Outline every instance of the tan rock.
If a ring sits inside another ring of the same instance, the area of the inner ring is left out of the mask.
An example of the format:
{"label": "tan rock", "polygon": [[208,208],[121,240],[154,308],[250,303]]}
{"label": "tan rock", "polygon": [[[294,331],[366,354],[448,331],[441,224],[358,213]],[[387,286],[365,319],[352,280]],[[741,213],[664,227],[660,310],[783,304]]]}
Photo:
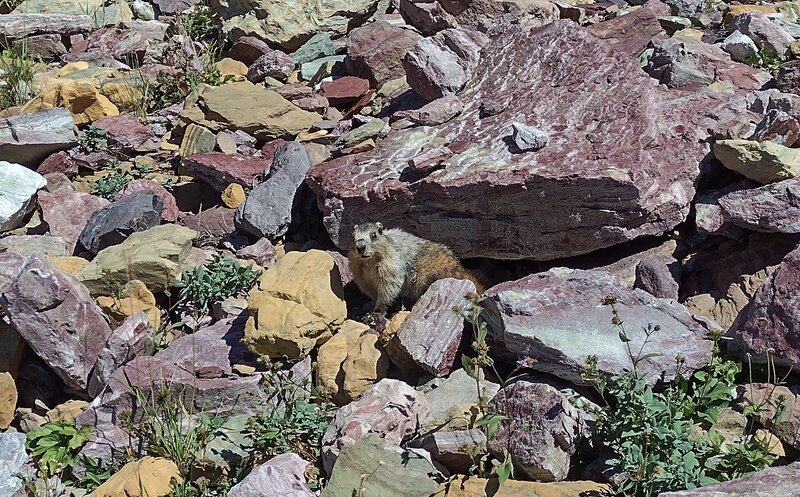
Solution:
{"label": "tan rock", "polygon": [[399,348],[398,340],[393,340],[398,330],[405,320],[410,315],[410,311],[399,311],[387,322],[381,333],[380,339],[381,343],[394,364],[398,366],[401,371],[418,371],[418,367],[408,355],[408,354]]}
{"label": "tan rock", "polygon": [[89,261],[83,258],[75,256],[46,256],[47,260],[57,268],[71,275],[74,275],[89,264]]}
{"label": "tan rock", "polygon": [[105,81],[101,84],[99,89],[100,93],[106,97],[115,105],[119,108],[132,109],[134,103],[143,97],[141,90],[134,85],[130,80],[120,79],[115,78],[110,80]]}
{"label": "tan rock", "polygon": [[221,199],[224,205],[230,208],[237,208],[246,201],[246,195],[242,186],[237,183],[232,183],[222,192]]}
{"label": "tan rock", "polygon": [[213,152],[216,142],[216,136],[205,127],[193,124],[189,124],[185,129],[179,150],[179,155],[185,157],[194,154]]}
{"label": "tan rock", "polygon": [[771,141],[762,142],[743,140],[717,140],[713,147],[716,158],[720,160],[725,167],[741,174],[746,177],[765,184],[781,180],[800,176],[800,150],[787,147]]}
{"label": "tan rock", "polygon": [[256,368],[252,366],[244,364],[235,364],[232,366],[232,370],[241,376],[248,376],[252,375],[256,372]]}
{"label": "tan rock", "polygon": [[18,396],[14,379],[9,372],[2,372],[0,375],[0,430],[4,430],[9,427],[14,418]]}
{"label": "tan rock", "polygon": [[769,453],[777,457],[785,457],[786,453],[783,445],[778,437],[777,437],[768,431],[763,429],[757,429],[755,433],[755,438],[765,443],[767,446]]}
{"label": "tan rock", "polygon": [[248,295],[248,318],[245,329],[245,341],[254,352],[275,357],[299,358],[306,355],[315,347],[331,338],[333,330],[343,322],[346,316],[346,305],[343,299],[343,290],[338,269],[332,257],[324,251],[312,250],[307,252],[290,252],[280,259],[275,266],[264,272],[257,285]]}
{"label": "tan rock", "polygon": [[160,327],[160,311],[157,306],[155,298],[153,294],[141,280],[132,280],[123,287],[118,295],[112,296],[101,296],[96,299],[97,303],[111,320],[113,326],[118,326],[127,318],[139,312],[144,312],[157,331]]}
{"label": "tan rock", "polygon": [[508,480],[500,487],[497,479],[486,479],[463,476],[457,476],[442,484],[431,497],[573,497],[585,495],[608,496],[614,495],[610,486],[590,481],[577,481],[542,483],[518,480]]}
{"label": "tan rock", "polygon": [[181,483],[183,480],[179,473],[177,465],[172,461],[162,458],[147,457],[128,463],[92,493],[92,497],[164,497],[170,494],[173,483]]}
{"label": "tan rock", "polygon": [[752,13],[757,12],[765,14],[773,14],[777,12],[776,6],[770,4],[762,5],[735,4],[733,5],[728,5],[724,11],[724,24],[727,26],[735,16],[746,13]]}
{"label": "tan rock", "polygon": [[320,347],[317,360],[318,387],[321,394],[338,405],[345,405],[357,397],[370,386],[376,383],[385,376],[389,366],[389,359],[379,341],[378,335],[367,326],[355,321],[347,320],[333,337]]}
{"label": "tan rock", "polygon": [[224,58],[214,64],[222,76],[230,75],[231,76],[246,76],[248,71],[248,66],[239,61],[229,58]]}
{"label": "tan rock", "polygon": [[47,412],[47,416],[48,422],[66,422],[70,423],[75,421],[78,416],[85,411],[89,404],[88,402],[81,400],[70,400],[55,407]]}
{"label": "tan rock", "polygon": [[93,83],[79,80],[58,79],[42,89],[37,97],[22,106],[22,112],[29,112],[56,107],[66,108],[70,111],[76,124],[87,124],[103,117],[119,115],[119,110],[108,98],[98,92]]}

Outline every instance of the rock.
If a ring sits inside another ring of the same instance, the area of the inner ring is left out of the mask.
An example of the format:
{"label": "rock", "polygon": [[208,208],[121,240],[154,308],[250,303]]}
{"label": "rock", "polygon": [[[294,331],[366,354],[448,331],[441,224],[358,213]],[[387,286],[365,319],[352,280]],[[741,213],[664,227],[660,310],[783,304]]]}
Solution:
{"label": "rock", "polygon": [[[376,150],[331,160],[310,169],[307,181],[317,195],[325,227],[337,248],[348,249],[353,225],[368,219],[414,231],[419,236],[447,244],[460,257],[551,260],[583,254],[646,235],[660,235],[686,219],[694,193],[699,162],[708,154],[707,126],[743,112],[732,110],[745,103],[738,97],[704,90],[681,96],[654,86],[635,61],[622,57],[571,21],[564,20],[538,29],[534,33],[502,36],[484,47],[474,76],[458,96],[466,104],[463,112],[442,126],[394,130],[378,143]],[[512,154],[504,139],[511,134],[511,121],[521,120],[550,134],[547,147],[534,154]],[[444,168],[412,183],[403,173],[410,161],[432,146],[447,144],[453,153]],[[572,67],[582,71],[566,75],[560,62],[566,50],[574,54]],[[599,94],[613,96],[616,111],[600,104]],[[488,103],[504,111],[487,116],[480,109]],[[687,134],[678,135],[662,131],[679,125]],[[497,67],[514,67],[513,75],[496,73]],[[633,137],[622,129],[649,130]],[[582,124],[587,118],[599,124],[591,130]],[[426,205],[425,210],[409,209],[408,205]],[[625,170],[637,179],[613,172]]]}
{"label": "rock", "polygon": [[750,138],[757,141],[771,141],[789,147],[795,144],[800,137],[800,122],[796,119],[785,112],[774,109],[769,109],[762,121],[757,125],[755,130]]}
{"label": "rock", "polygon": [[34,197],[39,190],[45,187],[47,182],[44,177],[22,165],[8,162],[0,161],[0,233],[11,230],[18,227],[24,219],[35,207]]}
{"label": "rock", "polygon": [[795,367],[800,366],[800,348],[794,338],[797,334],[800,323],[800,298],[794,290],[800,278],[800,245],[794,250],[786,255],[776,270],[763,283],[753,297],[749,305],[738,317],[731,327],[729,335],[733,337],[732,347],[752,357],[753,362],[760,364],[766,363],[767,352],[778,366]]}
{"label": "rock", "polygon": [[370,84],[368,80],[351,76],[344,77],[335,79],[329,82],[323,82],[321,88],[322,94],[331,105],[335,106],[354,102],[358,100],[370,90]]}
{"label": "rock", "polygon": [[369,435],[374,434],[387,443],[397,445],[415,435],[429,413],[429,406],[423,395],[401,381],[390,379],[383,379],[363,393],[359,399],[339,409],[324,436],[322,442],[322,459],[325,470],[329,475],[341,451]]}
{"label": "rock", "polygon": [[677,260],[673,257],[665,256],[648,256],[641,259],[637,265],[635,270],[636,278],[634,286],[658,298],[662,298],[678,300],[680,276],[681,267]]}
{"label": "rock", "polygon": [[319,59],[332,56],[336,53],[337,49],[332,40],[330,33],[321,32],[314,35],[300,47],[296,50],[292,56],[294,63],[299,66],[306,63]]}
{"label": "rock", "polygon": [[10,285],[3,291],[0,301],[14,328],[30,346],[67,385],[80,390],[86,389],[89,375],[106,341],[112,332],[102,312],[92,299],[87,289],[71,276],[64,274],[40,257],[33,256],[26,261],[21,271]]}
{"label": "rock", "polygon": [[555,388],[547,384],[518,381],[508,386],[502,388],[489,404],[489,411],[506,415],[508,419],[501,422],[494,437],[488,442],[490,451],[498,458],[503,458],[503,449],[508,450],[517,468],[528,478],[544,481],[560,481],[565,479],[570,466],[570,457],[577,450],[577,445],[586,432],[586,428],[576,408]]}
{"label": "rock", "polygon": [[405,21],[409,24],[420,30],[424,36],[431,36],[444,29],[458,27],[458,22],[454,16],[445,10],[441,4],[437,1],[430,2],[422,0],[400,0],[399,5],[399,10]]}
{"label": "rock", "polygon": [[163,201],[161,197],[148,191],[142,191],[121,198],[95,212],[90,219],[79,238],[81,245],[92,254],[96,254],[104,248],[120,244],[133,233],[147,230],[161,223],[161,213],[163,209]]}
{"label": "rock", "polygon": [[253,35],[271,44],[277,45],[288,50],[295,50],[317,33],[327,32],[333,34],[342,35],[365,21],[376,8],[378,0],[326,0],[322,2],[283,0],[248,0],[234,4],[226,5],[218,9],[222,28],[222,33],[233,41],[244,35]]}
{"label": "rock", "polygon": [[0,251],[5,250],[11,251],[26,257],[35,254],[42,256],[66,256],[66,244],[65,240],[59,237],[44,235],[12,235],[0,238]]}
{"label": "rock", "polygon": [[81,13],[71,14],[23,13],[16,12],[9,14],[4,14],[0,19],[0,37],[9,40],[18,40],[37,35],[44,35],[56,33],[66,36],[82,33],[88,33],[94,28],[92,16]]}
{"label": "rock", "polygon": [[499,490],[497,479],[487,479],[465,476],[457,476],[441,485],[431,497],[485,497],[489,496],[502,497],[547,497],[604,496],[613,494],[612,486],[591,481],[536,482],[508,479]]}
{"label": "rock", "polygon": [[431,37],[422,39],[408,51],[403,61],[408,85],[429,102],[442,97],[458,93],[470,79],[478,64],[481,49],[488,41],[485,35],[477,32],[447,29]]}
{"label": "rock", "polygon": [[467,295],[476,292],[475,286],[471,281],[446,278],[433,283],[413,307],[411,313],[399,328],[394,338],[397,348],[404,353],[421,369],[435,376],[447,376],[455,365],[457,353],[460,347],[465,324],[463,316],[453,310],[456,306],[466,310],[470,304]]}
{"label": "rock", "polygon": [[361,78],[368,79],[372,87],[377,88],[390,81],[405,75],[402,62],[406,54],[422,37],[413,31],[395,26],[386,21],[380,20],[355,29],[349,33],[347,41],[347,55],[345,61],[348,72]]}
{"label": "rock", "polygon": [[155,151],[159,149],[159,140],[155,135],[151,127],[144,124],[136,117],[129,114],[107,117],[99,119],[93,123],[95,127],[106,131],[106,139],[109,150],[123,154],[143,153]]}
{"label": "rock", "polygon": [[122,287],[112,296],[101,296],[96,299],[98,304],[109,318],[111,322],[112,326],[118,326],[126,319],[140,312],[145,312],[145,313],[155,329],[160,329],[160,317],[161,311],[157,306],[156,301],[154,296],[140,280],[132,280]]}
{"label": "rock", "polygon": [[186,173],[192,176],[197,180],[203,181],[219,192],[223,192],[231,183],[238,184],[249,190],[262,181],[270,172],[270,163],[262,158],[254,157],[245,157],[237,154],[231,155],[215,152],[190,155],[185,159],[184,165]]}
{"label": "rock", "polygon": [[85,410],[88,405],[88,402],[83,400],[74,400],[74,399],[63,403],[48,411],[46,416],[49,422],[56,422],[73,423],[77,417],[79,415]]}
{"label": "rock", "polygon": [[800,196],[800,178],[793,178],[780,181],[758,188],[738,190],[725,195],[718,199],[725,221],[750,230],[772,233],[800,233],[800,205],[797,200]]}
{"label": "rock", "polygon": [[366,123],[346,133],[334,142],[334,147],[340,150],[356,146],[365,142],[386,134],[388,128],[383,120],[379,119],[369,119]]}
{"label": "rock", "polygon": [[246,194],[242,186],[237,183],[230,183],[223,191],[221,197],[223,204],[227,207],[235,209],[244,203],[246,199]]}
{"label": "rock", "polygon": [[271,53],[273,50],[265,42],[254,36],[242,36],[237,39],[230,48],[229,57],[244,63],[248,67],[263,55]]}
{"label": "rock", "polygon": [[800,461],[784,466],[772,467],[735,479],[718,484],[690,490],[660,493],[658,497],[748,497],[756,495],[767,497],[791,497],[800,492]]}
{"label": "rock", "polygon": [[376,435],[368,435],[343,449],[328,483],[321,493],[319,497],[350,497],[360,492],[364,495],[407,497],[429,497],[438,486],[434,478],[440,479],[439,470],[431,463],[429,454],[419,449],[404,449],[386,442]]}
{"label": "rock", "polygon": [[504,1],[479,0],[464,4],[438,0],[430,2],[426,0],[400,0],[399,10],[406,22],[417,28],[427,37],[441,30],[458,26],[483,32],[493,31],[500,27],[515,25],[526,31],[551,23],[559,18],[559,11],[555,4],[546,1],[502,0]]}
{"label": "rock", "polygon": [[23,105],[20,109],[22,113],[35,112],[54,107],[66,108],[71,114],[74,123],[79,125],[88,124],[107,116],[119,116],[119,110],[117,106],[113,103],[96,88],[93,81],[65,78],[57,78],[46,84],[37,96]]}
{"label": "rock", "polygon": [[724,51],[730,54],[731,58],[735,61],[745,63],[753,59],[758,56],[758,47],[750,37],[735,29],[732,33],[725,38],[721,46]]}
{"label": "rock", "polygon": [[781,64],[775,76],[775,85],[781,92],[785,92],[791,94],[800,94],[800,62],[793,60],[788,62]]}
{"label": "rock", "polygon": [[185,158],[197,154],[204,154],[213,152],[216,141],[215,135],[205,127],[190,123],[185,128],[178,151],[178,155]]}
{"label": "rock", "polygon": [[357,322],[348,320],[344,322],[339,331],[319,348],[317,360],[317,387],[324,398],[330,399],[339,406],[344,405],[355,399],[368,388],[386,376],[389,366],[389,358],[379,340],[378,335],[367,326]]}
{"label": "rock", "polygon": [[175,197],[160,184],[150,179],[136,179],[127,183],[114,198],[115,202],[124,198],[138,193],[145,192],[150,193],[160,198],[162,202],[163,206],[161,213],[161,220],[168,222],[176,222],[180,212]]}
{"label": "rock", "polygon": [[25,262],[26,258],[12,251],[4,251],[0,253],[0,293],[2,293],[5,289],[17,276],[20,272]]}
{"label": "rock", "polygon": [[25,448],[26,434],[17,432],[4,432],[0,434],[0,465],[0,495],[14,496],[18,495],[17,492],[25,491],[25,482],[19,476],[23,471],[26,464],[29,458]]}
{"label": "rock", "polygon": [[714,154],[726,168],[730,169],[746,177],[764,184],[800,176],[800,151],[786,147],[770,141],[760,142],[741,140],[719,140],[714,143]]}
{"label": "rock", "polygon": [[6,161],[22,164],[31,167],[36,167],[46,158],[53,153],[71,148],[77,144],[77,130],[71,114],[66,109],[54,108],[4,118],[0,118],[0,156]]}
{"label": "rock", "polygon": [[[688,372],[704,367],[710,359],[710,344],[705,338],[706,330],[690,316],[685,307],[676,302],[657,299],[640,290],[628,290],[620,287],[613,276],[608,272],[555,269],[491,287],[485,294],[489,298],[485,303],[490,334],[510,352],[518,356],[529,356],[536,361],[532,369],[552,374],[575,384],[582,384],[580,370],[589,356],[596,355],[599,372],[610,375],[632,367],[627,345],[638,351],[645,339],[644,328],[659,325],[660,330],[652,334],[643,353],[657,352],[662,355],[639,362],[639,369],[651,383],[662,377],[668,382],[675,374],[675,357],[679,355],[685,358],[684,366]],[[619,315],[624,322],[630,343],[625,345],[618,337],[618,330],[611,323],[611,309],[600,302],[608,295],[616,296]],[[602,335],[605,346],[600,351],[594,345]]]}
{"label": "rock", "polygon": [[183,12],[200,3],[198,0],[153,0],[153,3],[157,6],[159,11],[163,14],[170,15]]}
{"label": "rock", "polygon": [[141,63],[148,48],[148,41],[142,33],[132,29],[124,29],[113,27],[103,27],[91,33],[86,42],[87,46],[84,54],[71,54],[62,59],[67,62],[72,62],[76,60],[84,60],[85,54],[101,54],[105,57],[110,57],[120,62],[127,64]]}
{"label": "rock", "polygon": [[653,39],[663,39],[667,37],[658,16],[662,16],[668,14],[670,10],[668,6],[657,0],[650,0],[643,7],[624,15],[619,15],[611,19],[590,26],[586,29],[594,36],[601,39],[622,53],[631,57],[638,57],[648,46]]}
{"label": "rock", "polygon": [[[752,383],[736,387],[740,406],[743,410],[748,406],[762,406],[757,415],[758,421],[781,441],[796,449],[800,448],[800,389],[796,386],[778,386],[767,383]],[[785,411],[779,423],[774,421],[777,413],[776,407],[781,401]]]}
{"label": "rock", "polygon": [[220,238],[235,232],[235,225],[234,221],[236,210],[219,206],[202,211],[197,214],[190,214],[181,219],[180,223],[185,226],[199,233],[204,233],[214,237]]}
{"label": "rock", "polygon": [[469,454],[485,455],[488,451],[485,434],[479,429],[437,432],[423,438],[421,442],[422,448],[429,452],[434,460],[443,465],[453,473],[468,473],[473,461]]}
{"label": "rock", "polygon": [[529,151],[536,151],[541,149],[547,144],[548,134],[536,128],[517,122],[512,122],[512,139],[519,150],[524,152]]}
{"label": "rock", "polygon": [[[291,138],[300,133],[306,131],[319,119],[319,115],[301,110],[273,91],[255,85],[247,80],[215,87],[200,85],[187,99],[179,118],[183,126],[191,123],[206,127],[214,133],[226,129],[234,131],[241,130],[261,140],[269,140],[282,137]],[[254,108],[264,109],[264,112],[253,113]]]}
{"label": "rock", "polygon": [[270,177],[251,191],[245,202],[237,209],[235,220],[237,229],[254,236],[274,239],[286,233],[292,220],[295,207],[295,199],[311,165],[309,156],[303,145],[298,142],[290,142],[279,145],[272,162]]}
{"label": "rock", "polygon": [[133,233],[123,242],[100,251],[90,263],[75,276],[95,295],[112,295],[114,291],[134,279],[141,280],[153,293],[158,293],[174,285],[181,273],[193,240],[197,235],[197,231],[174,225],[160,225],[144,231]]}
{"label": "rock", "polygon": [[336,55],[321,58],[308,62],[304,63],[300,65],[300,78],[305,81],[315,84],[326,78],[335,76],[339,77],[344,76],[346,72],[344,62],[346,57],[342,55]]}
{"label": "rock", "polygon": [[[14,418],[18,396],[16,385],[13,376],[8,372],[0,372],[0,430],[7,430]],[[0,484],[4,481],[0,476]]]}
{"label": "rock", "polygon": [[464,103],[457,97],[452,95],[437,99],[426,104],[417,110],[404,112],[413,123],[425,126],[434,126],[448,122],[462,112],[464,108]]}
{"label": "rock", "polygon": [[184,482],[176,464],[168,459],[147,456],[139,460],[130,462],[93,491],[92,495],[98,497],[164,497],[171,493],[173,484],[178,484]]}
{"label": "rock", "polygon": [[[439,382],[434,388],[423,395],[430,406],[430,414],[422,425],[421,431],[426,434],[437,431],[469,429],[469,420],[472,415],[471,410],[477,409],[476,405],[479,394],[475,378],[471,377],[462,368],[451,373],[449,377],[443,380],[437,379],[432,382]],[[482,377],[480,382],[481,392],[486,402],[490,401],[499,390],[499,385],[488,381]]]}
{"label": "rock", "polygon": [[271,50],[265,53],[255,60],[249,67],[246,74],[248,80],[254,83],[261,83],[268,77],[283,81],[287,79],[294,69],[295,64],[291,56],[277,50]]}
{"label": "rock", "polygon": [[52,193],[41,191],[37,194],[37,198],[43,221],[48,224],[51,235],[59,237],[66,243],[66,250],[68,254],[74,254],[81,233],[95,212],[109,205],[108,200],[85,193],[78,192],[67,188],[62,188]]}
{"label": "rock", "polygon": [[750,12],[737,15],[732,18],[729,29],[736,30],[750,37],[759,47],[779,55],[783,55],[788,52],[790,44],[794,41],[793,37],[777,24],[771,21],[765,14],[758,12]]}
{"label": "rock", "polygon": [[285,497],[311,497],[315,495],[307,486],[304,472],[309,463],[296,454],[290,452],[273,457],[266,462],[256,467],[241,481],[232,487],[226,497],[259,497],[265,495],[279,495]]}
{"label": "rock", "polygon": [[50,174],[61,173],[70,178],[75,178],[78,174],[78,165],[67,153],[62,151],[53,154],[49,156],[36,168],[36,172],[44,176]]}
{"label": "rock", "polygon": [[114,372],[119,368],[145,351],[146,341],[154,330],[153,325],[144,312],[138,312],[124,320],[111,334],[99,355],[89,380],[88,393],[95,398],[109,382]]}
{"label": "rock", "polygon": [[241,80],[243,76],[246,76],[248,72],[248,67],[242,62],[229,58],[224,58],[214,64],[215,67],[220,71],[220,75],[225,76],[233,76],[235,80]]}
{"label": "rock", "polygon": [[331,330],[343,322],[346,316],[346,306],[344,302],[340,276],[331,255],[318,250],[311,250],[307,252],[291,252],[282,257],[275,266],[264,272],[255,288],[248,295],[248,317],[245,333],[248,346],[256,353],[273,357],[303,358],[317,345],[331,338]]}

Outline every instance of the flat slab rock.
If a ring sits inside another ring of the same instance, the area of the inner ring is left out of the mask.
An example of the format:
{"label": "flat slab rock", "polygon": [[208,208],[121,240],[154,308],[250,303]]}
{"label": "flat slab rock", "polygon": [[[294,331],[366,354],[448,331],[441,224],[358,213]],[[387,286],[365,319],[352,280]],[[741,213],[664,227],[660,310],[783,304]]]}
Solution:
{"label": "flat slab rock", "polygon": [[690,490],[660,493],[657,497],[794,497],[800,494],[800,461],[785,466],[773,467],[736,479],[724,482],[716,485]]}
{"label": "flat slab rock", "polygon": [[662,377],[667,380],[674,378],[676,355],[684,356],[683,370],[693,371],[706,365],[710,359],[710,341],[704,339],[707,330],[692,318],[683,305],[666,299],[658,299],[639,289],[627,290],[620,285],[610,272],[555,269],[548,272],[531,275],[520,280],[503,283],[487,290],[486,313],[491,336],[511,353],[535,359],[534,369],[551,374],[577,384],[582,384],[580,370],[589,355],[597,355],[597,368],[608,375],[633,367],[626,345],[619,338],[619,331],[612,323],[612,309],[601,302],[607,295],[615,295],[618,300],[616,306],[630,340],[631,349],[638,352],[645,338],[644,328],[651,324],[662,328],[653,334],[644,352],[662,354],[640,362],[640,367],[651,383]]}
{"label": "flat slab rock", "polygon": [[[549,260],[591,252],[641,236],[664,233],[687,218],[699,164],[709,151],[706,128],[712,123],[742,113],[744,102],[740,97],[707,91],[688,92],[656,88],[632,59],[603,43],[572,21],[561,20],[527,33],[508,31],[497,35],[485,46],[471,80],[457,96],[466,104],[463,113],[443,125],[392,131],[373,151],[344,157],[318,165],[309,172],[309,184],[317,192],[327,231],[338,248],[348,248],[353,225],[370,219],[414,231],[417,235],[448,244],[461,257],[481,256],[505,259]],[[509,142],[514,120],[539,129],[549,135],[548,145],[536,152],[515,153]],[[443,167],[425,176],[410,174],[409,162],[433,147],[446,145],[453,153]]]}

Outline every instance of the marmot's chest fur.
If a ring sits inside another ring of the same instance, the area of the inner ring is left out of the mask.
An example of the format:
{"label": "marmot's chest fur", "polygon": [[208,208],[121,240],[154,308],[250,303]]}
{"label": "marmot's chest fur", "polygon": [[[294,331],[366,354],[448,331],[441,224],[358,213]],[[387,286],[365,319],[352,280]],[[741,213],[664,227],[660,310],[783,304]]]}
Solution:
{"label": "marmot's chest fur", "polygon": [[361,290],[375,302],[374,311],[384,314],[399,298],[412,304],[420,298],[433,282],[443,278],[467,279],[474,282],[479,292],[483,290],[476,278],[465,269],[449,248],[444,245],[420,238],[399,229],[384,229],[380,222],[355,226],[352,244],[348,257],[355,281]]}

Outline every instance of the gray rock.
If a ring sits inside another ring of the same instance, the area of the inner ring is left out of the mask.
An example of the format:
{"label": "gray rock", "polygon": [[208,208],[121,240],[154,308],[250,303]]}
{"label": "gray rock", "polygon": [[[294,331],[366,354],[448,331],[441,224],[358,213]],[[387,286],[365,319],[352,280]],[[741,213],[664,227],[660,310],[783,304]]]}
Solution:
{"label": "gray rock", "polygon": [[10,432],[0,433],[0,495],[9,497],[17,495],[16,492],[24,489],[24,482],[16,476],[21,473],[29,458],[25,448],[26,435],[24,433]]}
{"label": "gray rock", "polygon": [[[60,188],[52,192],[40,191],[37,196],[42,219],[48,225],[50,234],[62,238],[66,245],[68,255],[74,254],[80,235],[95,212],[110,204],[108,200],[86,193],[78,192],[70,188]],[[52,175],[47,175],[49,180]]]}
{"label": "gray rock", "polygon": [[[477,381],[462,369],[457,369],[445,379],[436,379],[427,384],[425,388],[432,388],[424,393],[425,399],[430,408],[430,413],[422,428],[423,433],[435,432],[448,423],[448,417],[453,407],[459,404],[473,404],[478,400]],[[487,402],[499,391],[499,385],[482,378],[480,382],[481,394]]]}
{"label": "gray rock", "polygon": [[344,74],[345,68],[345,55],[334,55],[320,58],[300,64],[300,73],[303,80],[310,81],[319,72],[323,65],[329,64],[329,63],[333,65],[333,73],[338,74]]}
{"label": "gray rock", "polygon": [[245,202],[236,211],[235,221],[237,229],[255,236],[273,239],[287,232],[295,205],[295,198],[312,164],[305,148],[300,142],[288,142],[279,146],[272,162],[270,177],[252,190]]}
{"label": "gray rock", "polygon": [[678,16],[685,16],[683,17],[695,16],[706,9],[706,0],[663,0],[666,4],[670,6],[673,15]]}
{"label": "gray rock", "polygon": [[195,5],[201,3],[200,0],[153,0],[153,3],[158,7],[159,11],[163,14],[171,15],[179,13],[189,9],[190,8]]}
{"label": "gray rock", "polygon": [[107,322],[105,316],[85,287],[73,277],[60,271],[38,255],[28,259],[15,279],[3,292],[0,301],[13,327],[36,353],[68,386],[82,390],[86,389],[90,372],[112,331]]}
{"label": "gray rock", "polygon": [[13,235],[0,238],[0,251],[6,250],[16,253],[25,257],[36,254],[43,257],[48,256],[64,256],[68,255],[67,244],[63,238],[55,236],[43,235]]}
{"label": "gray rock", "polygon": [[160,224],[163,207],[163,198],[149,191],[142,191],[123,197],[107,206],[93,213],[81,234],[79,238],[80,243],[85,249],[94,254],[107,247],[122,243],[130,234],[147,230]]}
{"label": "gray rock", "polygon": [[431,454],[432,458],[444,466],[453,474],[467,474],[474,461],[467,451],[473,451],[479,457],[488,452],[486,436],[480,429],[445,431],[432,433],[421,440],[421,447]]}
{"label": "gray rock", "polygon": [[[598,371],[610,375],[633,367],[626,344],[634,351],[640,350],[646,338],[644,330],[649,326],[660,326],[660,330],[651,335],[644,353],[652,352],[661,354],[638,363],[640,370],[651,383],[662,377],[667,381],[675,376],[675,359],[678,355],[685,357],[684,371],[693,371],[706,365],[710,358],[710,342],[704,339],[707,331],[691,317],[684,306],[676,302],[656,298],[638,289],[626,290],[619,285],[612,274],[604,272],[556,269],[498,285],[486,291],[486,316],[493,339],[503,344],[508,351],[518,356],[528,356],[534,359],[533,369],[552,374],[575,384],[582,384],[580,370],[589,356],[596,356]],[[612,315],[609,307],[600,304],[608,294],[619,298],[616,305],[631,343],[625,344],[619,338],[619,330],[611,323]]]}
{"label": "gray rock", "polygon": [[726,222],[721,207],[718,200],[729,193],[745,189],[758,187],[758,183],[746,179],[727,186],[721,189],[706,192],[696,198],[695,203],[695,209],[696,211],[695,220],[699,234],[721,234],[730,238],[737,239],[742,239],[745,235],[745,231]]}
{"label": "gray rock", "polygon": [[785,466],[771,467],[752,474],[715,485],[689,490],[659,493],[658,497],[794,497],[800,494],[800,461]]}
{"label": "gray rock", "polygon": [[758,48],[754,41],[749,36],[742,34],[739,30],[734,30],[730,35],[726,37],[721,46],[723,50],[730,54],[731,58],[735,61],[745,63],[757,56],[758,52]]}
{"label": "gray rock", "polygon": [[718,200],[725,221],[749,230],[773,233],[800,233],[800,178],[792,178],[756,188],[739,190],[723,196]]}
{"label": "gray rock", "polygon": [[[14,281],[14,280],[21,270],[26,260],[26,258],[14,252],[9,251],[0,252],[0,293],[2,293],[10,283]],[[1,309],[0,314],[2,314]]]}
{"label": "gray rock", "polygon": [[142,20],[151,21],[155,19],[155,14],[153,6],[143,0],[133,0],[130,4],[130,8],[137,18]]}
{"label": "gray rock", "polygon": [[153,326],[144,312],[139,312],[124,320],[111,334],[99,355],[90,377],[87,390],[90,396],[96,397],[110,381],[113,374],[117,369],[145,351],[146,343],[153,331]]}
{"label": "gray rock", "polygon": [[758,12],[749,12],[734,16],[730,23],[730,29],[738,31],[750,37],[755,43],[759,47],[780,55],[788,54],[790,44],[794,41],[793,37],[777,24],[772,22],[765,14]]}
{"label": "gray rock", "polygon": [[22,164],[26,166],[35,168],[47,157],[56,152],[69,149],[77,145],[78,132],[70,110],[62,108],[53,108],[0,119],[0,156],[2,160]]}
{"label": "gray rock", "polygon": [[512,138],[517,147],[522,151],[536,151],[542,148],[547,144],[548,136],[545,132],[533,127],[517,122],[512,122]]}
{"label": "gray rock", "polygon": [[0,37],[12,40],[21,39],[34,35],[56,33],[68,36],[73,34],[88,33],[94,28],[93,20],[90,15],[80,14],[50,13],[13,13],[0,16]]}
{"label": "gray rock", "polygon": [[229,490],[227,497],[260,497],[266,495],[286,497],[314,497],[315,495],[307,486],[304,472],[309,463],[296,454],[291,452],[276,456],[255,468],[241,481]]}
{"label": "gray rock", "polygon": [[579,440],[588,433],[578,410],[556,388],[543,383],[534,383],[527,381],[517,381],[506,387],[502,388],[489,404],[490,412],[501,413],[509,419],[501,422],[494,437],[488,442],[490,451],[497,457],[502,458],[504,449],[508,451],[517,467],[530,479],[544,481],[560,481],[565,479],[569,470],[571,455],[575,453]]}
{"label": "gray rock", "polygon": [[34,197],[38,191],[46,186],[47,182],[44,177],[22,165],[8,162],[0,161],[0,233],[11,230],[19,226],[25,218],[35,207]]}
{"label": "gray rock", "polygon": [[674,257],[664,256],[648,256],[641,259],[636,268],[636,280],[634,284],[635,288],[639,288],[656,297],[677,300],[679,293],[680,272],[681,268],[680,264]]}

